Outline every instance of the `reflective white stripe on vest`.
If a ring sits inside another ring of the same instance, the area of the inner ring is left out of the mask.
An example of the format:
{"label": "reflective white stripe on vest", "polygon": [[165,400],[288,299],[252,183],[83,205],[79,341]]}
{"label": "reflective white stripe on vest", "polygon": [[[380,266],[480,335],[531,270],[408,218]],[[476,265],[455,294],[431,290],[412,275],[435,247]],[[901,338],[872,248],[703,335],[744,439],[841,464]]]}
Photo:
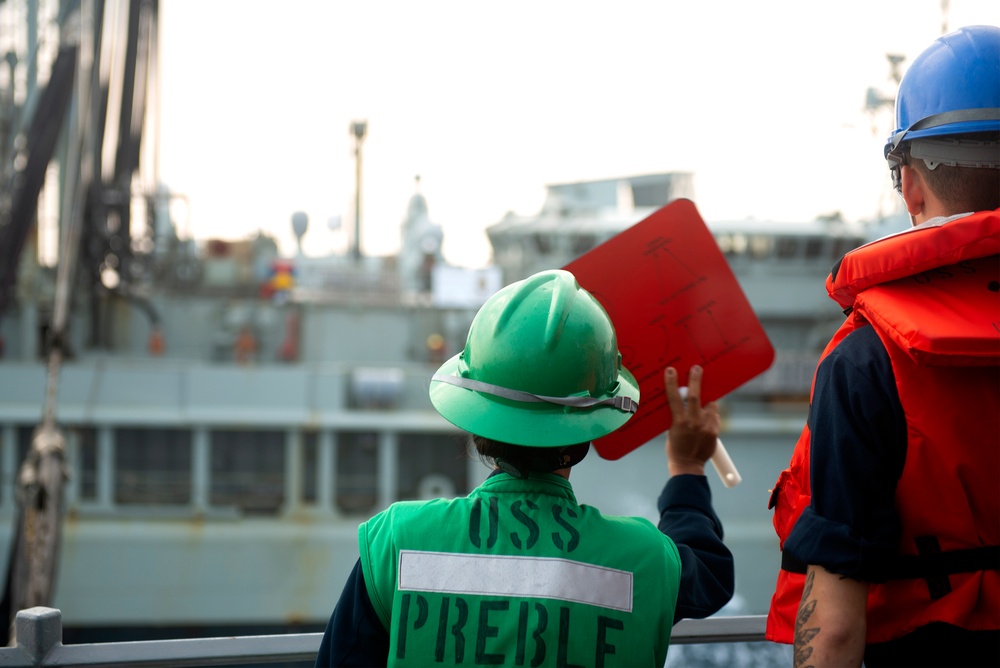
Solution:
{"label": "reflective white stripe on vest", "polygon": [[633,604],[633,573],[565,559],[517,556],[463,554],[402,550],[399,555],[398,586],[399,591],[417,591],[454,594],[489,595],[524,598],[548,598],[592,605],[631,613]]}

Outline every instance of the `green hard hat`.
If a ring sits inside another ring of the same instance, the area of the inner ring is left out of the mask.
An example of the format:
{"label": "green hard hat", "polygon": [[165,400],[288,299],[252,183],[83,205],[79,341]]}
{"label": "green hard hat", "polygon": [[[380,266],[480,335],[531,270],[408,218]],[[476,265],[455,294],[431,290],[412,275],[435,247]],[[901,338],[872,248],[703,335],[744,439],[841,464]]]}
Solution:
{"label": "green hard hat", "polygon": [[472,322],[464,350],[441,366],[430,383],[430,398],[437,411],[450,422],[471,433],[505,443],[541,447],[556,447],[591,441],[620,428],[638,408],[639,388],[634,376],[622,366],[614,328],[606,311],[592,295],[579,286],[573,275],[560,269],[542,272],[501,289],[484,304]]}

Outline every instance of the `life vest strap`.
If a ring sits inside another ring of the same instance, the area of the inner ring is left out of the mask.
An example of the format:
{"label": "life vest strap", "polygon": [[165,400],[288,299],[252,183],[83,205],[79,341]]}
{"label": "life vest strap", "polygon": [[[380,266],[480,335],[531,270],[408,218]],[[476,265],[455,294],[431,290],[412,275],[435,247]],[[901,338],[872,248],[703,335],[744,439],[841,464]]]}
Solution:
{"label": "life vest strap", "polygon": [[[992,570],[1000,570],[1000,545],[980,547],[904,556],[897,558],[879,574],[886,580],[917,579],[925,579],[945,576],[953,574]],[[807,564],[791,556],[787,551],[782,551],[781,569],[792,573],[805,574]]]}

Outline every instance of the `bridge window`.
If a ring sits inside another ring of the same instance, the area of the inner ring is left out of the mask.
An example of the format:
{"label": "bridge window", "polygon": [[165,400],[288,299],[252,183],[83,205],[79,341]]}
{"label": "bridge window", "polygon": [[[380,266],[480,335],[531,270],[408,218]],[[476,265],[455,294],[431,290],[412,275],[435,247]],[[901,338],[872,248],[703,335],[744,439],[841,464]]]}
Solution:
{"label": "bridge window", "polygon": [[571,252],[575,255],[581,255],[596,247],[598,244],[596,236],[592,234],[573,235]]}
{"label": "bridge window", "polygon": [[810,237],[806,240],[805,249],[805,256],[807,259],[814,260],[823,257],[823,252],[826,245],[826,239],[823,237]]}
{"label": "bridge window", "polygon": [[715,238],[716,243],[723,254],[728,255],[732,254],[732,236],[728,234],[718,234]]}
{"label": "bridge window", "polygon": [[733,257],[742,255],[747,252],[748,242],[749,244],[747,235],[740,233],[725,233],[717,236],[716,240],[719,247],[726,257]]}
{"label": "bridge window", "polygon": [[774,244],[774,238],[769,235],[751,235],[749,239],[749,253],[751,258],[758,259],[763,259],[769,257],[772,252]]}
{"label": "bridge window", "polygon": [[74,430],[77,440],[78,454],[78,465],[79,469],[76,473],[79,481],[79,496],[80,500],[96,501],[98,496],[97,471],[97,462],[98,458],[97,447],[97,437],[96,430],[92,428],[79,428]]}
{"label": "bridge window", "polygon": [[792,237],[778,237],[776,244],[776,257],[783,259],[790,259],[796,257],[798,250],[798,242],[796,238]]}
{"label": "bridge window", "polygon": [[16,460],[18,468],[21,466],[30,448],[35,428],[32,426],[19,426],[17,429],[17,455]]}
{"label": "bridge window", "polygon": [[863,244],[863,239],[846,237],[836,237],[833,241],[832,259],[838,260],[849,251]]}
{"label": "bridge window", "polygon": [[468,494],[468,465],[467,436],[457,434],[405,433],[400,435],[399,452],[400,462],[398,484],[398,495],[401,500],[440,498],[446,498]]}
{"label": "bridge window", "polygon": [[285,456],[284,451],[286,434],[282,431],[260,431],[219,430],[211,432],[211,472],[210,501],[211,505],[234,506],[249,514],[274,514],[279,511],[284,501]]}
{"label": "bridge window", "polygon": [[373,510],[377,501],[378,467],[378,435],[373,432],[339,432],[337,436],[337,457],[336,504],[344,513],[368,513]]}
{"label": "bridge window", "polygon": [[540,254],[548,254],[552,252],[553,246],[551,235],[540,233],[534,233],[530,238],[534,243],[535,247]]}
{"label": "bridge window", "polygon": [[314,431],[302,432],[302,501],[308,504],[315,504],[318,499],[318,480],[317,476],[318,464],[318,434]]}
{"label": "bridge window", "polygon": [[190,430],[167,429],[144,429],[124,428],[115,430],[115,502],[122,504],[185,504],[191,501],[192,437]]}

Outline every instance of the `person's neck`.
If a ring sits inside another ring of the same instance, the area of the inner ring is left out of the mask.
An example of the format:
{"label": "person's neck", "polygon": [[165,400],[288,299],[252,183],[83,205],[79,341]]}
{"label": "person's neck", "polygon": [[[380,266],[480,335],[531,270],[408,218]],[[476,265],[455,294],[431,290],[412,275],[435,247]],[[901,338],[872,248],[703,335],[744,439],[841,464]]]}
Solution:
{"label": "person's neck", "polygon": [[[564,478],[568,481],[570,475],[571,467],[565,467],[567,468],[558,469],[550,472],[555,475],[557,475]],[[500,470],[500,467],[494,466],[494,471]]]}
{"label": "person's neck", "polygon": [[911,213],[911,224],[915,226],[936,218],[948,217],[959,214],[964,212],[964,210],[952,210],[944,205],[938,198],[928,194],[925,198],[919,211],[915,214]]}

